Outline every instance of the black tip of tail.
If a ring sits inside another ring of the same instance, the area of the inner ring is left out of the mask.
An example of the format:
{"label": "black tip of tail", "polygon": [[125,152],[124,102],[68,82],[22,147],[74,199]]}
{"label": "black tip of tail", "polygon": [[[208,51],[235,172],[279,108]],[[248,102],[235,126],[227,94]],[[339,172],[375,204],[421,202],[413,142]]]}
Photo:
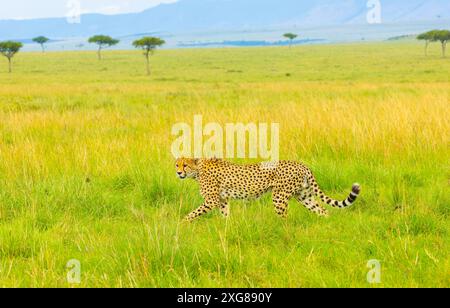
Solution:
{"label": "black tip of tail", "polygon": [[359,195],[361,191],[361,186],[358,184],[354,184],[352,188],[352,193],[356,194],[354,195]]}

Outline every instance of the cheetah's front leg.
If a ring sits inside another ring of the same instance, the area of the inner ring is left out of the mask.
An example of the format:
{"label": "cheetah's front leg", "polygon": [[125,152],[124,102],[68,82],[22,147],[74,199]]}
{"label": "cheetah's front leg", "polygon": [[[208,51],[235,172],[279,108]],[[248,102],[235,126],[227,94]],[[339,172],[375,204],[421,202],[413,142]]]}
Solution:
{"label": "cheetah's front leg", "polygon": [[187,216],[185,220],[189,222],[191,222],[197,219],[201,216],[206,214],[212,211],[214,208],[219,207],[220,203],[220,198],[215,196],[205,196],[205,203],[196,210],[191,213]]}

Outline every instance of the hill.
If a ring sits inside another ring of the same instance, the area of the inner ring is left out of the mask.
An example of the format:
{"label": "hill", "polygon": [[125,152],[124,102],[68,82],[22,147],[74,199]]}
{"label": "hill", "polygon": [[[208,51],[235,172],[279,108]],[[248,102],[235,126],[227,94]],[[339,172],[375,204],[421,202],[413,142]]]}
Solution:
{"label": "hill", "polygon": [[[280,28],[307,27],[339,25],[367,25],[367,0],[349,0],[344,2],[339,0],[318,0],[314,1],[282,0],[182,0],[171,4],[163,4],[139,13],[116,15],[105,15],[95,14],[83,15],[79,24],[69,24],[65,18],[57,18],[30,20],[6,20],[0,21],[0,39],[26,39],[43,34],[55,38],[84,37],[99,33],[106,33],[116,36],[122,36],[137,33],[157,32],[161,34],[168,33],[174,34],[207,31],[256,30]],[[384,24],[399,24],[425,22],[437,22],[444,21],[449,25],[450,15],[450,2],[446,0],[393,0],[386,2],[382,2],[382,20]]]}

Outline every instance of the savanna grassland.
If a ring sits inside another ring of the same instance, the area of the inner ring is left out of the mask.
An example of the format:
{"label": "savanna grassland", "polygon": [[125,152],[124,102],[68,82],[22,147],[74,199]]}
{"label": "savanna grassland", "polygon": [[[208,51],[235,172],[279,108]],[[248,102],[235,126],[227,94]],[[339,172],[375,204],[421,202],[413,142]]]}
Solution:
{"label": "savanna grassland", "polygon": [[[429,57],[423,56],[423,46],[418,43],[380,43],[271,48],[159,50],[152,59],[153,76],[147,78],[141,53],[133,51],[104,51],[104,59],[99,63],[94,52],[21,53],[14,58],[14,74],[8,74],[6,59],[0,61],[0,287],[394,287],[450,287],[450,212],[449,165],[450,59],[441,59],[438,44],[432,46]],[[289,219],[284,221],[275,216],[269,195],[256,202],[233,202],[229,221],[214,213],[190,225],[181,223],[183,216],[201,204],[197,183],[177,180],[171,153],[171,127],[178,122],[192,123],[195,114],[202,114],[205,122],[280,122],[280,154],[282,159],[304,161],[314,171],[323,190],[333,197],[344,199],[355,181],[362,185],[362,195],[354,206],[346,210],[331,210],[331,218],[325,219],[314,216],[294,201],[290,205]],[[82,268],[81,285],[68,285],[66,263],[72,259],[80,260]],[[380,259],[382,267],[381,285],[367,283],[367,261]]]}

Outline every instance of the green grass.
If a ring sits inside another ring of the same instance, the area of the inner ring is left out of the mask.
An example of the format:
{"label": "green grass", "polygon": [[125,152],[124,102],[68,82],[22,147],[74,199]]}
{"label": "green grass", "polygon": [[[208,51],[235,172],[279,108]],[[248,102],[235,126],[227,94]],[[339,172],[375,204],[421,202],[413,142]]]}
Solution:
{"label": "green grass", "polygon": [[[73,287],[66,280],[68,260],[79,259],[82,266],[81,287],[449,287],[450,224],[449,153],[450,129],[450,59],[441,59],[438,45],[430,47],[430,57],[423,56],[423,46],[417,43],[384,43],[269,48],[177,50],[158,51],[152,59],[154,76],[145,76],[144,57],[135,51],[104,52],[104,61],[98,62],[94,52],[22,53],[15,58],[13,75],[6,74],[7,60],[0,62],[0,281],[1,287]],[[177,180],[170,151],[172,125],[181,122],[192,123],[194,114],[202,114],[205,122],[279,122],[281,132],[281,159],[305,161],[313,170],[324,191],[334,198],[345,198],[353,182],[362,183],[363,194],[354,207],[344,211],[332,210],[330,219],[323,219],[312,215],[292,201],[288,221],[280,220],[274,213],[269,196],[255,202],[232,202],[232,217],[227,221],[214,213],[190,225],[181,224],[182,217],[201,204],[197,183]],[[367,284],[367,261],[378,258],[382,265],[382,284]]]}

